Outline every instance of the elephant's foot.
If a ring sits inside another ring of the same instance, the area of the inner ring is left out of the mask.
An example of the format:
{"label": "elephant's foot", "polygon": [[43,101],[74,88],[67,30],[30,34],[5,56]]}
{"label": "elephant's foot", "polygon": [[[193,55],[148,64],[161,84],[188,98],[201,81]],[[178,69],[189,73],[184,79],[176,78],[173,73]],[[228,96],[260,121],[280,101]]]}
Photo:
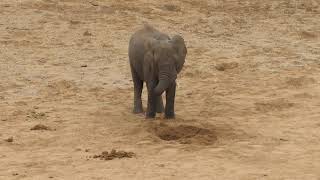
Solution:
{"label": "elephant's foot", "polygon": [[164,108],[163,105],[158,105],[156,108],[156,112],[159,113],[163,113],[164,112]]}
{"label": "elephant's foot", "polygon": [[144,112],[143,109],[142,105],[142,101],[140,100],[135,100],[134,104],[133,105],[133,111],[131,111],[135,114],[139,114]]}
{"label": "elephant's foot", "polygon": [[135,114],[138,114],[143,113],[143,109],[141,108],[134,108],[132,112]]}
{"label": "elephant's foot", "polygon": [[175,113],[173,112],[166,112],[165,115],[165,117],[163,118],[168,119],[174,119],[175,117]]}
{"label": "elephant's foot", "polygon": [[156,114],[155,112],[147,112],[146,115],[146,119],[151,119],[155,118]]}

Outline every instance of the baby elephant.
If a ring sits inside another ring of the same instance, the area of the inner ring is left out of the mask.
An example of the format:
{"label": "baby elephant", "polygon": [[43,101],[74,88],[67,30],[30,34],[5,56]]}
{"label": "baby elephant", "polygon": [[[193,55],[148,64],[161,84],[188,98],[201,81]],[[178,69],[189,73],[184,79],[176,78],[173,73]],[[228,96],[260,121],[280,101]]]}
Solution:
{"label": "baby elephant", "polygon": [[129,43],[129,58],[133,82],[134,84],[134,104],[133,113],[141,113],[143,112],[141,96],[143,86],[143,82],[146,82],[148,93],[148,100],[146,116],[148,118],[155,118],[156,112],[160,113],[164,110],[162,98],[162,93],[166,90],[166,95],[165,118],[169,119],[175,117],[174,109],[174,105],[176,86],[176,81],[177,75],[182,69],[186,57],[187,51],[184,40],[181,36],[177,35],[170,38],[167,34],[160,32],[149,25],[144,25],[144,27],[133,34]]}

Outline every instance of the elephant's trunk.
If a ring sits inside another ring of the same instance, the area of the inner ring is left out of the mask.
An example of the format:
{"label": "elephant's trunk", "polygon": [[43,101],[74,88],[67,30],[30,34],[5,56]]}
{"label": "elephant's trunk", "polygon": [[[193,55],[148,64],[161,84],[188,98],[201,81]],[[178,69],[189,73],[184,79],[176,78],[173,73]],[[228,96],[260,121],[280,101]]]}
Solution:
{"label": "elephant's trunk", "polygon": [[160,80],[158,84],[155,88],[154,91],[155,95],[159,96],[169,87],[170,81],[168,80]]}
{"label": "elephant's trunk", "polygon": [[162,68],[160,68],[159,77],[159,82],[155,88],[154,91],[157,96],[160,96],[169,86],[171,81],[170,80],[171,77],[170,76],[169,66],[162,66]]}
{"label": "elephant's trunk", "polygon": [[175,68],[173,64],[161,64],[159,68],[159,82],[156,87],[155,86],[154,93],[158,96],[159,96],[166,90],[167,90],[171,83],[174,82],[177,77],[177,74]]}

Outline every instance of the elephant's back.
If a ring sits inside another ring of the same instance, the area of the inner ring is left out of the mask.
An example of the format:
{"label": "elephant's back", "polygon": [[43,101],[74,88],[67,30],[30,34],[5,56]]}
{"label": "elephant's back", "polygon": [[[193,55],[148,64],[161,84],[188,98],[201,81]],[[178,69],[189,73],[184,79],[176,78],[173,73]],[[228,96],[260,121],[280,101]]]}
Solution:
{"label": "elephant's back", "polygon": [[129,58],[134,60],[143,58],[146,50],[145,47],[145,42],[151,40],[149,39],[162,40],[169,39],[169,36],[163,33],[162,33],[150,26],[145,26],[144,28],[139,30],[132,35],[129,42],[129,51],[128,49],[129,54]]}

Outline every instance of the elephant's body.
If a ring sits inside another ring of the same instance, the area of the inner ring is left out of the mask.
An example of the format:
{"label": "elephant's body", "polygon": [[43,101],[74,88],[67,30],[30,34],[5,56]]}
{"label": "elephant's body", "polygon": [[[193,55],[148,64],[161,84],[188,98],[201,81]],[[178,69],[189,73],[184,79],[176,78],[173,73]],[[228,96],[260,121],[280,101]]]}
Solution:
{"label": "elephant's body", "polygon": [[146,117],[150,118],[155,117],[155,112],[163,112],[163,104],[161,94],[166,90],[166,97],[165,118],[174,118],[174,104],[176,83],[175,82],[178,73],[182,69],[187,51],[183,40],[181,36],[175,36],[172,38],[165,34],[160,32],[149,25],[145,25],[142,29],[133,34],[129,43],[129,58],[133,82],[134,84],[134,106],[133,113],[143,113],[142,106],[141,95],[143,86],[143,82],[146,82],[148,90],[148,101]]}

